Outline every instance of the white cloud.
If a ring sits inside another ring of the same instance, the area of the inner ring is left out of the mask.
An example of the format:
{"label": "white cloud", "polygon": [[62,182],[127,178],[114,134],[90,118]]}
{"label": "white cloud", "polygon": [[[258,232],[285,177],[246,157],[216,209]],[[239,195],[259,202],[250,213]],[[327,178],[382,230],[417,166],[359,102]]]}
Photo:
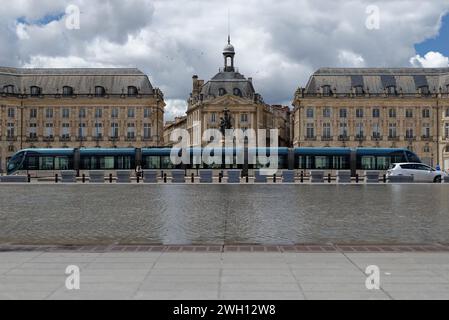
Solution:
{"label": "white cloud", "polygon": [[[226,41],[227,31],[227,9],[230,8],[232,41],[237,50],[236,63],[242,74],[253,78],[256,89],[268,103],[279,103],[292,100],[296,87],[305,85],[312,72],[321,67],[391,67],[447,65],[447,58],[435,54],[416,57],[414,45],[437,35],[441,24],[441,17],[449,10],[449,0],[424,1],[420,0],[324,0],[320,1],[306,0],[229,0],[225,2],[218,0],[131,0],[127,1],[115,0],[17,0],[8,4],[8,10],[0,10],[0,65],[39,67],[137,67],[148,74],[153,85],[162,88],[167,101],[167,117],[185,112],[185,102],[191,90],[191,78],[194,73],[206,80],[210,79],[223,64],[221,53]],[[69,4],[79,5],[81,13],[81,30],[67,30],[63,19],[51,19],[45,25],[45,17],[62,15]],[[371,4],[380,8],[380,29],[366,29],[367,8]]]}
{"label": "white cloud", "polygon": [[167,99],[165,102],[166,103],[165,112],[165,120],[168,121],[172,121],[177,116],[184,115],[187,108],[187,104],[186,100]]}
{"label": "white cloud", "polygon": [[423,56],[417,55],[411,58],[410,61],[411,64],[416,67],[432,68],[449,67],[449,58],[445,56],[438,52],[436,52],[430,51]]}

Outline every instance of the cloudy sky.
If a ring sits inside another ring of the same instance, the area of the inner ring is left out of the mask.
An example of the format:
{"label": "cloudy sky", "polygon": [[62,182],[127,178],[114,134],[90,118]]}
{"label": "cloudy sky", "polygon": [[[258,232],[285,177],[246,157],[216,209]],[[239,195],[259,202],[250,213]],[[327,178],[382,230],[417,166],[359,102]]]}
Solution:
{"label": "cloudy sky", "polygon": [[[212,77],[223,64],[221,52],[226,43],[229,11],[232,41],[237,50],[236,63],[243,75],[253,78],[256,89],[268,103],[290,105],[296,87],[305,86],[310,75],[319,67],[448,67],[449,58],[449,0],[244,0],[59,0],[0,0],[5,3],[0,6],[0,65],[23,67],[137,67],[148,74],[154,86],[160,87],[165,93],[168,119],[185,112],[187,98],[191,89],[191,78],[194,73],[206,80]],[[80,29],[73,28],[76,23],[71,8],[80,8]]]}

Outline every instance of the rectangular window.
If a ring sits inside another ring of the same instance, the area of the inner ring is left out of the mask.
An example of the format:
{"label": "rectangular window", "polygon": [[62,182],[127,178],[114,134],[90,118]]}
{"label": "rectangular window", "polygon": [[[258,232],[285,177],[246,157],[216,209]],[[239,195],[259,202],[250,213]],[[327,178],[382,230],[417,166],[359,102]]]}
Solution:
{"label": "rectangular window", "polygon": [[422,117],[425,118],[430,118],[430,109],[424,109],[422,112]]}
{"label": "rectangular window", "polygon": [[347,118],[347,109],[340,109],[340,118]]}
{"label": "rectangular window", "polygon": [[380,139],[381,135],[380,128],[380,124],[378,123],[374,123],[373,126],[373,138],[376,139]]}
{"label": "rectangular window", "polygon": [[406,139],[413,139],[414,137],[414,132],[413,128],[407,128],[406,131]]}
{"label": "rectangular window", "polygon": [[331,116],[331,109],[329,108],[324,108],[323,111],[323,117],[326,118],[330,118]]}
{"label": "rectangular window", "polygon": [[346,138],[348,135],[348,128],[347,123],[340,123],[340,137],[342,138]]}
{"label": "rectangular window", "polygon": [[118,108],[114,108],[112,109],[111,110],[111,118],[118,118],[119,116],[119,110]]}
{"label": "rectangular window", "polygon": [[36,139],[37,137],[37,124],[35,123],[30,123],[29,128],[29,138]]}
{"label": "rectangular window", "polygon": [[329,123],[324,123],[323,126],[323,138],[330,139],[331,137],[331,124]]}
{"label": "rectangular window", "polygon": [[362,109],[356,109],[356,117],[359,118],[363,118],[364,116],[364,110]]}
{"label": "rectangular window", "polygon": [[70,109],[66,108],[62,109],[62,118],[65,118],[66,119],[70,117]]}
{"label": "rectangular window", "polygon": [[151,138],[151,124],[147,123],[145,123],[144,126],[144,139],[148,139],[147,140]]}
{"label": "rectangular window", "polygon": [[389,138],[392,138],[393,139],[397,137],[397,124],[395,123],[390,123],[389,126]]}
{"label": "rectangular window", "polygon": [[128,123],[127,126],[127,138],[130,139],[134,139],[135,137],[135,124],[133,123]]}
{"label": "rectangular window", "polygon": [[103,112],[102,108],[96,108],[95,113],[95,118],[102,118],[102,110]]}
{"label": "rectangular window", "polygon": [[53,138],[53,124],[51,123],[46,123],[45,128],[46,131],[45,136],[47,138]]}
{"label": "rectangular window", "polygon": [[110,136],[115,139],[117,139],[119,136],[119,124],[117,123],[111,123],[111,132]]}
{"label": "rectangular window", "polygon": [[359,139],[364,137],[364,128],[363,123],[357,123],[356,126],[356,137],[359,138]]}
{"label": "rectangular window", "polygon": [[430,124],[426,123],[424,123],[423,126],[423,138],[430,138],[430,130],[431,132]]}
{"label": "rectangular window", "polygon": [[211,121],[212,123],[216,123],[216,113],[212,113],[211,116]]}
{"label": "rectangular window", "polygon": [[86,110],[85,108],[81,108],[80,110],[79,108],[79,118],[86,118]]}
{"label": "rectangular window", "polygon": [[30,109],[30,119],[34,119],[37,118],[37,109]]}
{"label": "rectangular window", "polygon": [[8,123],[7,126],[7,137],[9,138],[13,138],[15,135],[15,127],[14,123]]}
{"label": "rectangular window", "polygon": [[449,123],[446,123],[445,126],[445,138],[448,139],[449,139]]}
{"label": "rectangular window", "polygon": [[394,109],[389,109],[389,117],[392,118],[396,118],[396,110]]}
{"label": "rectangular window", "polygon": [[312,108],[308,108],[306,111],[306,117],[309,118],[313,118],[314,116],[314,109]]}
{"label": "rectangular window", "polygon": [[61,136],[62,139],[70,139],[70,124],[68,123],[62,123]]}
{"label": "rectangular window", "polygon": [[144,118],[150,118],[151,116],[151,109],[149,108],[144,108]]}
{"label": "rectangular window", "polygon": [[133,108],[128,108],[128,118],[134,118],[135,116],[135,109]]}
{"label": "rectangular window", "polygon": [[309,139],[311,139],[315,137],[314,130],[314,125],[313,123],[309,123],[307,124],[306,133],[306,137]]}
{"label": "rectangular window", "polygon": [[241,114],[241,122],[245,123],[248,122],[248,114]]}
{"label": "rectangular window", "polygon": [[46,111],[46,118],[48,119],[53,118],[53,109],[51,108],[47,108]]}
{"label": "rectangular window", "polygon": [[86,123],[80,123],[79,126],[79,138],[85,138],[86,136]]}
{"label": "rectangular window", "polygon": [[13,108],[8,108],[7,115],[8,113],[8,118],[15,118],[15,109]]}
{"label": "rectangular window", "polygon": [[95,136],[97,139],[101,139],[103,136],[103,124],[101,123],[95,123]]}
{"label": "rectangular window", "polygon": [[406,118],[413,118],[413,110],[411,109],[407,109],[406,112]]}
{"label": "rectangular window", "polygon": [[380,116],[380,109],[375,108],[374,110],[373,108],[373,118],[379,118]]}

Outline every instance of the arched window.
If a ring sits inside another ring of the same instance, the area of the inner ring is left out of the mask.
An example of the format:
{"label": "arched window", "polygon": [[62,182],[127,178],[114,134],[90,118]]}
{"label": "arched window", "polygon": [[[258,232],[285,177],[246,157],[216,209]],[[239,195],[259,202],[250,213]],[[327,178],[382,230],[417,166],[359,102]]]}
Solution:
{"label": "arched window", "polygon": [[14,87],[15,89],[14,85],[7,85],[3,87],[3,93],[8,94],[13,94],[14,92]]}
{"label": "arched window", "polygon": [[32,97],[40,96],[41,94],[41,88],[36,86],[32,86],[30,89],[30,93]]}
{"label": "arched window", "polygon": [[328,85],[324,85],[326,86],[322,86],[322,90],[323,96],[330,96],[332,94],[331,87]]}
{"label": "arched window", "polygon": [[396,86],[392,85],[391,85],[386,88],[387,90],[387,94],[390,95],[396,95],[397,93]]}
{"label": "arched window", "polygon": [[137,88],[134,86],[128,86],[128,96],[131,97],[137,96],[138,92]]}
{"label": "arched window", "polygon": [[242,97],[242,93],[240,89],[238,88],[234,88],[233,90],[233,94],[236,96]]}
{"label": "arched window", "polygon": [[73,96],[73,92],[74,92],[72,87],[68,86],[64,86],[63,89],[63,96]]}
{"label": "arched window", "polygon": [[105,88],[101,86],[96,86],[95,89],[95,96],[98,97],[104,97],[106,93]]}
{"label": "arched window", "polygon": [[219,96],[223,96],[227,94],[227,92],[224,88],[220,88],[219,91]]}

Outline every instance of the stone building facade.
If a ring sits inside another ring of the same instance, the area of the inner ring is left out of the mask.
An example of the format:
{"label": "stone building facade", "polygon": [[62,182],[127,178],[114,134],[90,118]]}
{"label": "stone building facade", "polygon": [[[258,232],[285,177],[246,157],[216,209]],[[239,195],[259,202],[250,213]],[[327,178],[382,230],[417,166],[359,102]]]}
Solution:
{"label": "stone building facade", "polygon": [[20,149],[33,148],[134,147],[139,148],[163,145],[163,122],[165,102],[162,92],[158,89],[153,87],[146,75],[137,69],[30,69],[0,68],[0,167],[4,172],[8,158]]}
{"label": "stone building facade", "polygon": [[168,121],[165,123],[163,135],[164,136],[163,141],[164,139],[164,146],[168,147],[172,147],[174,144],[174,142],[170,140],[171,136],[174,131],[174,130],[181,129],[186,130],[187,128],[186,124],[187,122],[187,117],[185,116],[180,116],[182,117],[177,117],[172,121]]}
{"label": "stone building facade", "polygon": [[[228,43],[223,51],[224,65],[214,77],[208,81],[201,80],[195,75],[192,80],[192,91],[188,100],[186,127],[191,137],[191,146],[203,146],[208,143],[200,140],[194,141],[194,131],[198,132],[195,134],[199,139],[205,130],[214,128],[219,130],[221,121],[224,116],[225,110],[228,110],[232,120],[232,129],[254,129],[257,136],[257,130],[262,129],[268,130],[277,128],[283,133],[287,132],[287,127],[288,123],[283,121],[276,121],[275,113],[270,105],[266,104],[260,94],[256,93],[253,84],[252,78],[245,78],[237,69],[234,64],[235,50],[228,38]],[[284,118],[289,116],[288,108],[281,108],[276,111],[277,118]],[[287,144],[288,136],[283,136],[279,139],[281,144]],[[278,128],[277,124],[280,124],[285,127]],[[269,137],[269,131],[266,136]]]}
{"label": "stone building facade", "polygon": [[413,68],[397,69],[332,69],[326,68],[319,70],[312,75],[306,87],[297,89],[294,100],[293,141],[294,146],[309,147],[367,147],[406,148],[414,152],[425,162],[434,166],[438,164],[445,169],[449,169],[449,69],[417,69]]}

